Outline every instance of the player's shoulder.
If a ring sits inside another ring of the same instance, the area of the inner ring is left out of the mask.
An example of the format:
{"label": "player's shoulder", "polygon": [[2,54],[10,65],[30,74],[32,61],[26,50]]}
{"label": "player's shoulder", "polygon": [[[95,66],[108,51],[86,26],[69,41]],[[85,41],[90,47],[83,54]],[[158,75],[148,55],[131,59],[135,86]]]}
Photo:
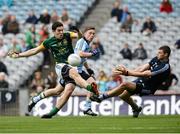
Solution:
{"label": "player's shoulder", "polygon": [[70,36],[70,32],[68,31],[67,31],[63,33],[64,38],[65,37],[69,37]]}
{"label": "player's shoulder", "polygon": [[80,38],[77,42],[77,44],[87,44],[85,39],[84,38]]}
{"label": "player's shoulder", "polygon": [[157,57],[153,57],[152,60],[157,61],[159,59]]}
{"label": "player's shoulder", "polygon": [[43,41],[43,45],[47,48],[52,44],[56,43],[57,41],[57,40],[54,36],[52,37],[51,37]]}
{"label": "player's shoulder", "polygon": [[157,64],[158,60],[157,57],[155,57],[151,59],[148,64],[151,66],[155,64]]}
{"label": "player's shoulder", "polygon": [[69,31],[67,31],[63,33],[63,39],[70,40],[71,40],[71,35]]}
{"label": "player's shoulder", "polygon": [[48,38],[43,42],[51,42],[57,39],[53,36],[54,37],[50,37]]}
{"label": "player's shoulder", "polygon": [[80,40],[79,38],[77,42],[81,42],[85,40],[82,38],[80,38]]}
{"label": "player's shoulder", "polygon": [[153,57],[155,58],[152,58],[150,62],[158,62],[158,58],[157,57]]}

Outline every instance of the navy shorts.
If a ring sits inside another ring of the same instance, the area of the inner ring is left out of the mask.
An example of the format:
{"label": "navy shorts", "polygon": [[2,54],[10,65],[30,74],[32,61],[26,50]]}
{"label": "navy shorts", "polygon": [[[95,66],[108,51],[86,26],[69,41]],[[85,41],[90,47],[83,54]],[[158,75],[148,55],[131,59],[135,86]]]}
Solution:
{"label": "navy shorts", "polygon": [[136,90],[134,91],[128,91],[129,93],[133,95],[134,94],[136,94],[142,96],[148,95],[152,94],[152,91],[150,86],[149,86],[144,82],[142,81],[144,80],[138,79],[137,79],[133,81],[136,85]]}

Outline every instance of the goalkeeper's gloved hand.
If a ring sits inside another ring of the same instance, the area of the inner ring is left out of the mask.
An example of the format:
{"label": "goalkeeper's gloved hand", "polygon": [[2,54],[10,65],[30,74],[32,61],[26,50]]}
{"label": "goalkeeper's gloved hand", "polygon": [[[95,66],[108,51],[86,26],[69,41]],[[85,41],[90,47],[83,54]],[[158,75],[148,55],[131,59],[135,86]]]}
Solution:
{"label": "goalkeeper's gloved hand", "polygon": [[93,76],[94,75],[94,71],[92,69],[88,68],[87,71],[90,76]]}

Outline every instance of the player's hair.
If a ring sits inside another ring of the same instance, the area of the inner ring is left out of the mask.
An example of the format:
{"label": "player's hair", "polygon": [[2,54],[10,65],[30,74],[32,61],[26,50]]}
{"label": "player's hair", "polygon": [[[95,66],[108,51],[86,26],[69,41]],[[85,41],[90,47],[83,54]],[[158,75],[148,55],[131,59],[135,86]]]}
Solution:
{"label": "player's hair", "polygon": [[88,31],[89,30],[95,30],[95,27],[91,26],[89,26],[85,28],[83,32],[84,33]]}
{"label": "player's hair", "polygon": [[62,23],[57,21],[58,22],[54,22],[52,25],[52,30],[54,31],[58,28],[56,27],[60,27],[64,25]]}
{"label": "player's hair", "polygon": [[171,50],[169,46],[162,46],[158,49],[161,50],[163,50],[163,52],[168,54],[168,58],[170,56]]}

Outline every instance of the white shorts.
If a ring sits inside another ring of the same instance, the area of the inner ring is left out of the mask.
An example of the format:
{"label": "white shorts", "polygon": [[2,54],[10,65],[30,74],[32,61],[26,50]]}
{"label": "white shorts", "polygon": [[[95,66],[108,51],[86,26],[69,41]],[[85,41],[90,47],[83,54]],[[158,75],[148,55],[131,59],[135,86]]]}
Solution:
{"label": "white shorts", "polygon": [[64,65],[67,65],[73,68],[76,68],[77,70],[77,67],[74,67],[68,64],[64,63],[59,63],[55,65],[55,70],[58,77],[58,82],[62,77],[62,76],[61,72]]}
{"label": "white shorts", "polygon": [[64,65],[67,65],[64,63],[60,63],[55,65],[55,70],[58,77],[57,80],[58,78],[58,82],[62,77],[61,71]]}

